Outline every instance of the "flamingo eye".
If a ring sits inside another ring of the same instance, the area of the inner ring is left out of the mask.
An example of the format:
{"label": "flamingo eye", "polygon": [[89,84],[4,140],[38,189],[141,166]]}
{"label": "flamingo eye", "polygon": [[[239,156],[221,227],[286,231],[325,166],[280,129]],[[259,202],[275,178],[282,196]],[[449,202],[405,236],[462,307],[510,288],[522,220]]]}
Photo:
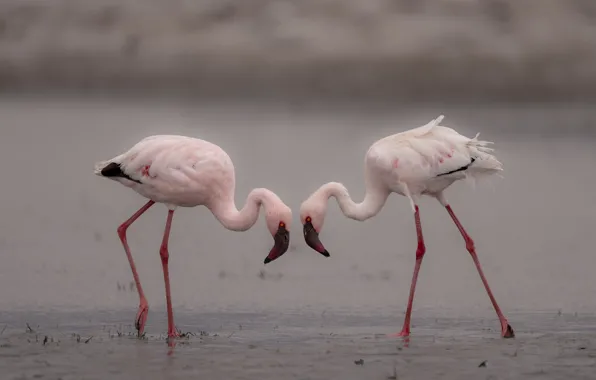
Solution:
{"label": "flamingo eye", "polygon": [[279,222],[279,227],[281,227],[285,228],[285,223],[282,221]]}
{"label": "flamingo eye", "polygon": [[313,221],[312,220],[310,216],[307,216],[305,220],[308,224],[309,223]]}

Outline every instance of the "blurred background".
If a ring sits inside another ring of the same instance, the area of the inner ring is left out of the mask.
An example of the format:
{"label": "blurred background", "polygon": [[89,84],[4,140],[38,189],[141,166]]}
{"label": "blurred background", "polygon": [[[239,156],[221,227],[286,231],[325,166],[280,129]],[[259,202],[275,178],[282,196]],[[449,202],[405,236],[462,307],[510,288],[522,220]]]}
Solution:
{"label": "blurred background", "polygon": [[64,90],[91,92],[109,91],[163,93],[168,91],[197,94],[210,99],[235,96],[252,98],[311,97],[395,100],[510,100],[583,99],[596,93],[596,4],[590,0],[400,0],[147,0],[1,0],[0,5],[0,84],[3,89],[47,91]]}
{"label": "blurred background", "polygon": [[[494,141],[497,157],[504,163],[504,176],[477,185],[455,184],[447,193],[455,211],[476,242],[480,260],[499,303],[508,317],[519,311],[559,310],[594,313],[596,208],[593,201],[596,110],[596,2],[589,0],[150,0],[0,0],[0,159],[2,166],[0,209],[0,310],[89,309],[124,308],[133,319],[138,299],[116,228],[144,203],[143,198],[118,184],[92,175],[94,162],[116,156],[149,134],[182,134],[210,140],[227,151],[236,165],[238,208],[253,187],[270,187],[294,210],[290,252],[265,268],[261,263],[273,243],[262,221],[246,233],[226,232],[204,208],[179,210],[173,222],[170,264],[174,310],[327,310],[392,316],[399,327],[406,304],[416,248],[415,228],[408,201],[394,194],[376,218],[360,224],[343,217],[332,199],[322,238],[332,256],[326,260],[305,245],[298,219],[299,204],[325,181],[342,181],[357,201],[363,199],[363,156],[376,139],[419,126],[444,113],[444,124],[468,136]],[[495,316],[461,236],[442,207],[432,199],[422,201],[421,214],[428,249],[417,289],[413,318],[424,309],[437,316]],[[158,250],[166,216],[165,206],[154,207],[129,229],[129,241],[153,313],[161,313],[166,305]]]}

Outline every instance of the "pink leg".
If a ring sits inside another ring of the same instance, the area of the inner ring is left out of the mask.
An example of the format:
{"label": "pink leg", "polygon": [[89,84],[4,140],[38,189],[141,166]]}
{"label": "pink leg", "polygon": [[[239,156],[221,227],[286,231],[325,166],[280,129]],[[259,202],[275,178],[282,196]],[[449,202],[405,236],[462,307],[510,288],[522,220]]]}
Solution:
{"label": "pink leg", "polygon": [[140,299],[140,304],[135,321],[135,326],[138,331],[139,337],[143,334],[148,312],[148,304],[143,291],[133,258],[132,257],[127,241],[126,233],[129,226],[134,222],[156,202],[150,200],[126,221],[118,227],[117,231],[129,261]]}
{"label": "pink leg", "polygon": [[397,334],[393,334],[394,337],[406,337],[410,335],[410,323],[414,297],[417,280],[423,257],[426,250],[423,237],[418,206],[416,204],[415,209],[415,220],[418,242],[414,272],[413,274],[406,314],[403,327],[401,332]]}
{"label": "pink leg", "polygon": [[462,235],[466,243],[466,247],[472,258],[476,266],[482,281],[500,321],[502,330],[502,336],[505,338],[512,338],[516,335],[501,311],[494,297],[487,281],[485,277],[475,250],[474,242],[465,230],[454,213],[450,205],[446,205],[445,207]]}
{"label": "pink leg", "polygon": [[160,250],[160,254],[162,263],[166,292],[167,309],[168,323],[168,337],[169,339],[177,337],[178,335],[174,325],[171,299],[170,286],[168,266],[169,256],[168,247],[168,243],[174,211],[169,209],[166,225],[162,242]]}

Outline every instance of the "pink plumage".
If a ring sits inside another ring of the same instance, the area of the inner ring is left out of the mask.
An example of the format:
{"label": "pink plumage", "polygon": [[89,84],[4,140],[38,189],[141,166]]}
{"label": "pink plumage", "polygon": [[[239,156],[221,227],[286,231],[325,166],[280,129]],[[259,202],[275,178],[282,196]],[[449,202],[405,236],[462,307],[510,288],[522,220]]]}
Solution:
{"label": "pink plumage", "polygon": [[163,267],[168,311],[168,335],[170,339],[178,335],[174,326],[169,285],[168,262],[168,241],[174,210],[178,207],[193,207],[201,205],[207,207],[225,228],[236,231],[246,231],[256,223],[261,206],[265,208],[265,218],[267,227],[274,239],[274,245],[265,259],[265,264],[278,258],[287,251],[289,244],[289,231],[292,220],[291,210],[276,194],[265,188],[254,189],[248,195],[245,206],[241,210],[237,209],[234,202],[235,182],[234,165],[225,151],[218,146],[206,141],[190,137],[170,135],[157,135],[143,139],[126,152],[106,161],[95,164],[95,174],[112,179],[130,188],[150,200],[117,229],[128,258],[140,297],[140,304],[135,323],[140,336],[143,332],[148,310],[148,304],[143,292],[126,237],[127,228],[156,202],[165,204],[168,208],[168,216],[160,253]]}
{"label": "pink plumage", "polygon": [[355,203],[351,198],[345,186],[337,182],[330,182],[323,185],[309,196],[301,205],[300,218],[304,228],[304,237],[309,246],[325,256],[329,256],[328,252],[320,241],[319,236],[325,220],[328,199],[332,196],[336,198],[343,214],[347,217],[359,221],[363,221],[376,215],[381,210],[390,194],[395,193],[405,196],[409,199],[415,219],[418,241],[416,260],[404,326],[399,336],[410,336],[410,320],[416,282],[422,259],[426,251],[421,227],[418,200],[423,195],[434,197],[444,206],[459,229],[466,243],[466,247],[475,263],[483,283],[500,320],[503,337],[514,337],[514,332],[503,315],[492,293],[484,275],[476,254],[473,241],[456,217],[443,192],[456,181],[468,178],[473,180],[479,178],[496,174],[503,170],[501,164],[487,146],[490,142],[478,140],[478,134],[473,138],[465,137],[452,129],[439,125],[444,117],[442,115],[423,126],[383,138],[372,144],[365,156],[365,182],[366,192],[362,203]]}

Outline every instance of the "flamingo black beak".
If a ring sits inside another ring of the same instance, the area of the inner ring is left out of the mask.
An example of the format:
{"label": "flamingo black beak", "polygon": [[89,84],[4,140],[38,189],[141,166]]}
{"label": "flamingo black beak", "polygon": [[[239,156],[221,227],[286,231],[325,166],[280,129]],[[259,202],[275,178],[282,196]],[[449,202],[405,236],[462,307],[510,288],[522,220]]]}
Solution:
{"label": "flamingo black beak", "polygon": [[314,228],[311,221],[306,221],[303,226],[304,238],[307,245],[324,256],[326,257],[330,257],[330,255],[321,242],[319,238],[319,234]]}
{"label": "flamingo black beak", "polygon": [[280,221],[278,229],[274,237],[274,245],[270,252],[263,262],[266,264],[282,256],[288,250],[289,246],[289,232],[286,228],[285,223],[281,222]]}

